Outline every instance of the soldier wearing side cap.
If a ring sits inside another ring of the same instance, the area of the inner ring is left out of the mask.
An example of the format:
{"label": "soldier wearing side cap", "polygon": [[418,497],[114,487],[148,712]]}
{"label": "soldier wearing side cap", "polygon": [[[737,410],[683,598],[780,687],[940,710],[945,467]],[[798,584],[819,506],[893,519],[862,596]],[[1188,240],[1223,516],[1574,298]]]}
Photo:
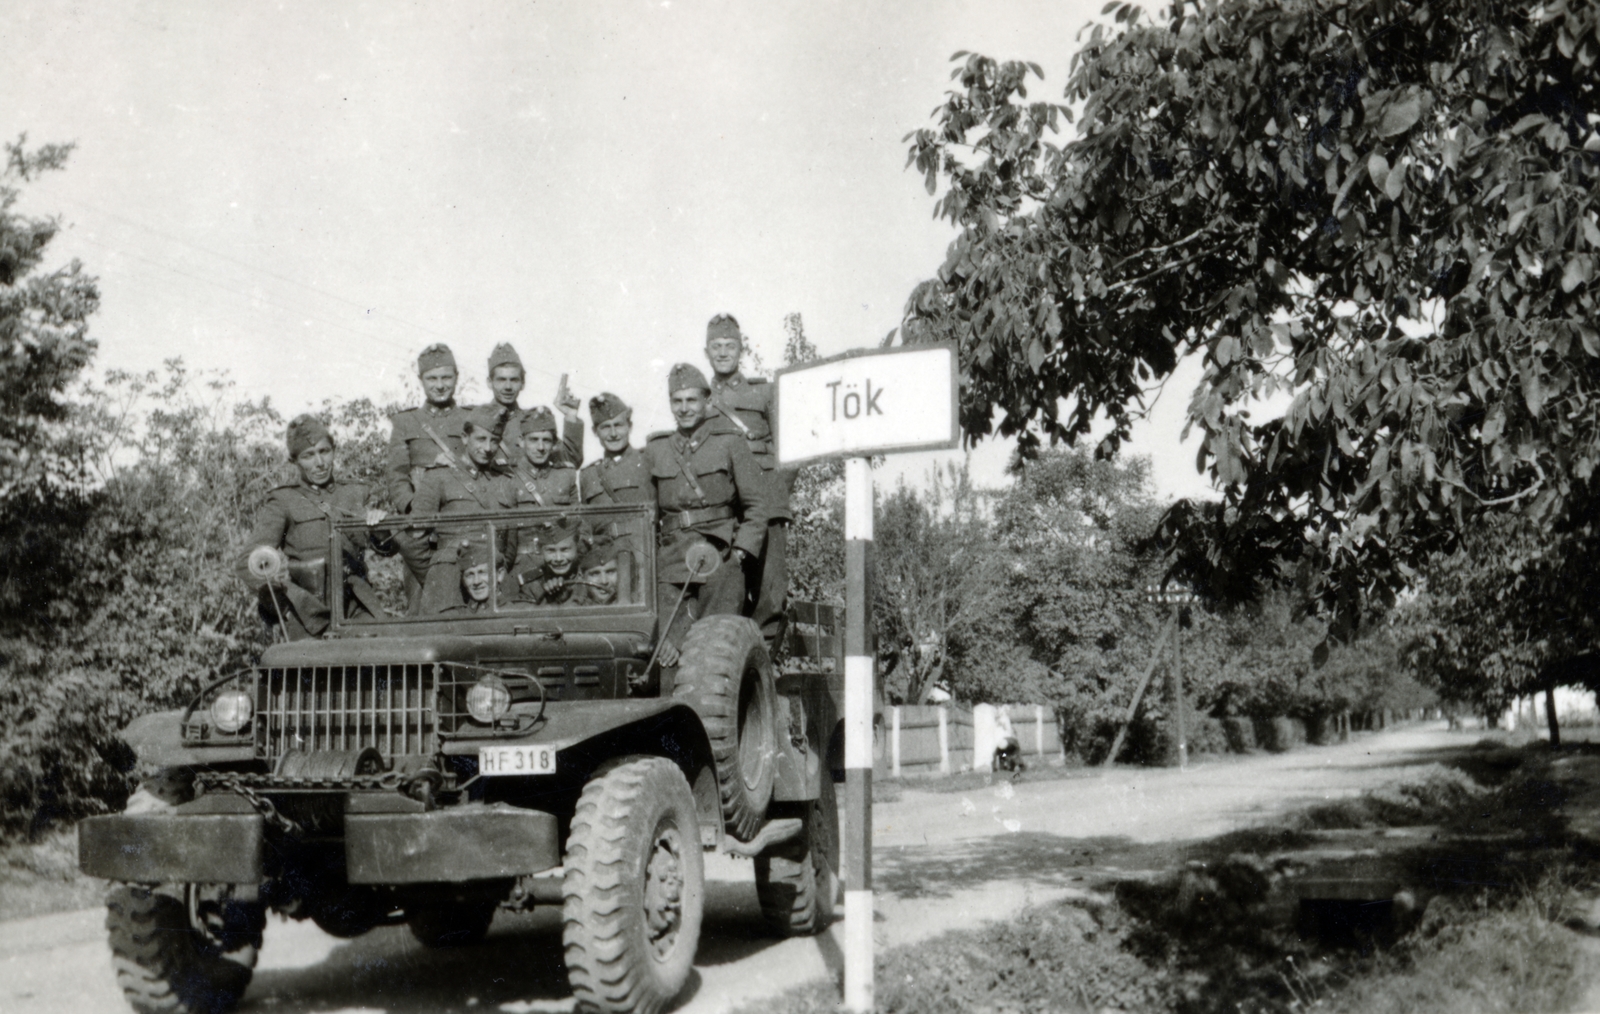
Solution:
{"label": "soldier wearing side cap", "polygon": [[653,488],[643,452],[631,445],[631,408],[615,394],[606,392],[592,398],[589,403],[592,426],[604,452],[600,459],[584,467],[579,475],[584,504],[598,506],[652,502]]}
{"label": "soldier wearing side cap", "polygon": [[[269,493],[236,563],[236,573],[258,592],[261,617],[270,628],[279,628],[288,640],[317,636],[327,629],[331,618],[330,569],[328,555],[333,523],[363,519],[368,526],[379,524],[385,513],[374,506],[371,491],[365,484],[341,481],[334,476],[335,441],[322,422],[313,416],[301,415],[288,424],[286,435],[287,450],[298,475],[295,480],[275,487]],[[343,605],[346,617],[384,614],[367,579],[363,549],[369,544],[381,552],[393,552],[382,537],[369,536],[367,540],[342,539],[343,559],[337,564],[344,583]],[[267,580],[250,571],[249,556],[262,546],[279,551],[287,561],[287,571]]]}
{"label": "soldier wearing side cap", "polygon": [[392,430],[386,461],[386,471],[391,502],[402,514],[409,511],[424,470],[443,463],[446,453],[461,456],[465,449],[462,433],[466,410],[455,401],[455,392],[458,375],[454,357],[447,345],[433,344],[422,351],[416,367],[427,400],[423,406],[398,412],[392,418]]}
{"label": "soldier wearing side cap", "polygon": [[619,559],[624,550],[621,540],[603,534],[595,538],[594,542],[579,561],[579,575],[581,583],[573,602],[594,605],[609,605],[618,602],[621,572],[619,566]]}
{"label": "soldier wearing side cap", "polygon": [[732,433],[744,440],[770,483],[772,509],[760,557],[746,562],[747,595],[754,600],[753,615],[770,647],[782,636],[786,621],[785,609],[787,590],[786,543],[792,517],[790,501],[798,472],[794,469],[777,467],[772,430],[773,386],[761,377],[747,377],[739,371],[744,345],[738,322],[731,314],[719,314],[708,322],[705,351],[713,371],[711,400],[718,417],[714,422],[719,431]]}
{"label": "soldier wearing side cap", "polygon": [[537,556],[529,556],[531,565],[514,574],[508,584],[515,601],[543,605],[561,604],[573,601],[578,590],[579,562],[587,547],[579,518],[562,515],[541,525],[537,530]]}
{"label": "soldier wearing side cap", "polygon": [[546,406],[536,406],[522,413],[519,421],[522,456],[510,473],[516,487],[516,504],[524,506],[568,506],[578,503],[578,470],[558,456],[556,444],[556,425],[554,416]]}
{"label": "soldier wearing side cap", "polygon": [[442,614],[454,616],[472,615],[491,611],[489,604],[493,587],[492,566],[488,540],[484,535],[461,539],[455,549],[455,559],[460,572],[459,600],[441,609]]}
{"label": "soldier wearing side cap", "polygon": [[[507,509],[515,505],[515,491],[510,478],[491,467],[496,442],[493,433],[494,413],[485,407],[470,411],[462,423],[467,452],[445,464],[433,466],[424,472],[412,505],[412,513],[449,515]],[[424,615],[436,613],[453,604],[460,578],[456,555],[457,543],[476,532],[475,526],[454,526],[441,524],[432,536],[437,548],[430,555],[417,611]]]}
{"label": "soldier wearing side cap", "polygon": [[[521,444],[522,423],[529,412],[519,407],[519,399],[525,385],[525,370],[518,354],[510,343],[500,343],[494,347],[489,358],[489,385],[495,399],[486,407],[495,412],[494,430],[497,443],[495,465],[503,470],[513,470],[522,457]],[[575,468],[582,464],[583,430],[578,411],[581,403],[568,389],[564,374],[557,389],[556,404],[564,417],[560,446],[552,459]]]}
{"label": "soldier wearing side cap", "polygon": [[[708,615],[740,613],[746,596],[742,562],[759,554],[766,534],[771,501],[770,486],[743,439],[718,430],[710,421],[710,385],[697,367],[681,363],[671,369],[668,386],[676,430],[651,435],[644,452],[660,513],[659,550],[657,555],[658,615],[664,624],[682,593],[683,603],[669,628],[660,631],[661,645],[658,657],[665,669],[676,667],[684,634],[695,619]],[[723,564],[705,580],[692,580],[684,554],[696,543],[713,547]]]}

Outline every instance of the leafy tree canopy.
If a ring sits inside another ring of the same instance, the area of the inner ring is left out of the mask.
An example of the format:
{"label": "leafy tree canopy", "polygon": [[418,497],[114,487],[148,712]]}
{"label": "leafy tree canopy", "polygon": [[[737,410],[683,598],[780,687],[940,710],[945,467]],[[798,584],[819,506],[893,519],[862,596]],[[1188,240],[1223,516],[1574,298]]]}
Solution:
{"label": "leafy tree canopy", "polygon": [[[1182,505],[1169,516],[1183,568],[1213,595],[1243,599],[1284,560],[1296,563],[1303,590],[1335,609],[1334,636],[1347,637],[1362,610],[1392,599],[1430,553],[1453,549],[1469,520],[1485,511],[1518,509],[1549,530],[1587,517],[1600,442],[1594,275],[1600,254],[1599,5],[1575,2],[1515,3],[1486,0],[1220,0],[1177,4],[1155,24],[1129,4],[1109,4],[1119,26],[1095,27],[1073,62],[1063,104],[1027,101],[1026,84],[1038,67],[959,53],[953,89],[928,128],[910,135],[910,161],[942,195],[936,210],[960,228],[937,278],[917,288],[907,305],[903,341],[953,334],[962,343],[962,419],[969,438],[1015,433],[1028,453],[1043,439],[1078,441],[1102,413],[1112,424],[1100,452],[1117,448],[1148,394],[1185,355],[1201,355],[1206,368],[1188,412],[1205,437],[1200,459],[1224,492],[1220,506]],[[1251,407],[1275,395],[1291,402],[1281,418],[1251,419]],[[1053,144],[1051,130],[1076,109],[1079,129],[1071,143]]]}

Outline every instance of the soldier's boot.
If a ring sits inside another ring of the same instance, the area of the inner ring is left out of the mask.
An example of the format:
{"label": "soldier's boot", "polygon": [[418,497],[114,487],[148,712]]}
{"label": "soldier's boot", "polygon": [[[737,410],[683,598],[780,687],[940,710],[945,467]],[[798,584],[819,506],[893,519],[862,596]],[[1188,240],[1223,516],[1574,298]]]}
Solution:
{"label": "soldier's boot", "polygon": [[756,604],[752,617],[760,628],[768,647],[769,655],[775,658],[787,628],[786,602],[787,582],[786,549],[789,521],[777,520],[768,525],[765,543],[760,559]]}

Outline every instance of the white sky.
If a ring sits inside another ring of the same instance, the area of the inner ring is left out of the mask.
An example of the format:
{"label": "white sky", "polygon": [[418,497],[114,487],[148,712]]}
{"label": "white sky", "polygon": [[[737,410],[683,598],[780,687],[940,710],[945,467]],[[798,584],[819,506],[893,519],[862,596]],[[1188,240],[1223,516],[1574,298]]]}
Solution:
{"label": "white sky", "polygon": [[[0,136],[79,143],[67,170],[30,187],[23,208],[65,217],[52,259],[79,256],[102,281],[98,368],[152,369],[176,355],[196,369],[226,369],[244,391],[267,394],[287,414],[333,396],[400,397],[419,349],[441,339],[454,347],[471,398],[483,399],[486,354],[497,341],[513,341],[530,370],[524,404],[548,400],[562,371],[582,396],[612,389],[635,406],[636,434],[670,425],[663,386],[673,361],[700,362],[705,321],[716,312],[734,312],[770,368],[781,360],[783,315],[797,311],[823,355],[878,342],[897,323],[910,288],[936,271],[952,233],[905,162],[904,134],[926,124],[948,85],[949,56],[959,48],[1041,63],[1047,80],[1034,97],[1059,98],[1079,27],[1097,15],[1102,1],[648,3],[152,2],[65,5],[56,0],[6,0],[0,11]],[[1205,495],[1209,486],[1194,470],[1196,441],[1177,442],[1197,366],[1186,366],[1129,450],[1154,457],[1157,488],[1169,495]],[[998,484],[1009,448],[987,441],[973,456],[979,481]],[[906,455],[883,474],[921,477],[935,457]]]}

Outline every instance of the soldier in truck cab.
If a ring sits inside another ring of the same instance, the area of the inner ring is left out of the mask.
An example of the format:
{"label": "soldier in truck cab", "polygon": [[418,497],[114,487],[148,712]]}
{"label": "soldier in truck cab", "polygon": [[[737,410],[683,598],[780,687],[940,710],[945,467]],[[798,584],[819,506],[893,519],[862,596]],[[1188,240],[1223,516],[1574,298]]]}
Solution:
{"label": "soldier in truck cab", "polygon": [[[290,641],[319,635],[329,626],[331,602],[329,583],[331,574],[340,574],[345,583],[343,599],[347,616],[384,614],[366,577],[363,547],[346,538],[342,560],[331,565],[327,557],[333,522],[363,519],[369,527],[382,521],[385,512],[372,506],[372,496],[366,484],[339,481],[334,475],[335,441],[324,425],[315,416],[303,415],[291,421],[286,432],[287,450],[297,472],[297,480],[272,488],[237,561],[236,572],[258,593],[261,616],[266,624]],[[385,539],[375,538],[368,541],[381,552],[394,552]],[[253,555],[260,566],[252,566]]]}
{"label": "soldier in truck cab", "polygon": [[578,519],[564,515],[541,526],[538,532],[539,555],[537,564],[513,575],[515,601],[545,605],[566,603],[573,600],[578,576],[578,562],[583,550],[583,532]]}
{"label": "soldier in truck cab", "polygon": [[605,392],[590,399],[591,423],[604,452],[600,459],[584,467],[580,474],[580,485],[584,504],[597,506],[651,502],[653,498],[650,479],[642,451],[631,445],[631,408],[615,394]]}
{"label": "soldier in truck cab", "polygon": [[719,431],[729,433],[743,440],[762,470],[770,489],[771,512],[764,542],[756,557],[745,560],[747,595],[754,603],[752,614],[771,650],[786,626],[785,605],[787,586],[786,549],[788,528],[792,520],[790,501],[797,474],[796,469],[778,469],[772,435],[773,387],[762,377],[746,377],[740,370],[744,341],[738,322],[731,314],[718,314],[708,322],[705,351],[713,371],[710,399],[716,415],[713,421]]}
{"label": "soldier in truck cab", "polygon": [[[657,589],[658,615],[663,625],[672,616],[671,626],[660,630],[661,645],[658,656],[664,669],[677,666],[683,637],[694,620],[707,615],[740,614],[746,597],[742,562],[758,555],[764,542],[772,500],[770,486],[744,440],[712,425],[709,418],[711,386],[698,368],[681,362],[672,368],[667,386],[677,430],[653,434],[646,446],[645,457],[660,513]],[[723,563],[706,578],[691,574],[685,554],[693,544],[710,545]]]}
{"label": "soldier in truck cab", "polygon": [[455,616],[480,613],[488,610],[493,584],[488,539],[481,537],[462,539],[456,549],[456,559],[460,572],[460,600],[442,610],[443,614]]}

